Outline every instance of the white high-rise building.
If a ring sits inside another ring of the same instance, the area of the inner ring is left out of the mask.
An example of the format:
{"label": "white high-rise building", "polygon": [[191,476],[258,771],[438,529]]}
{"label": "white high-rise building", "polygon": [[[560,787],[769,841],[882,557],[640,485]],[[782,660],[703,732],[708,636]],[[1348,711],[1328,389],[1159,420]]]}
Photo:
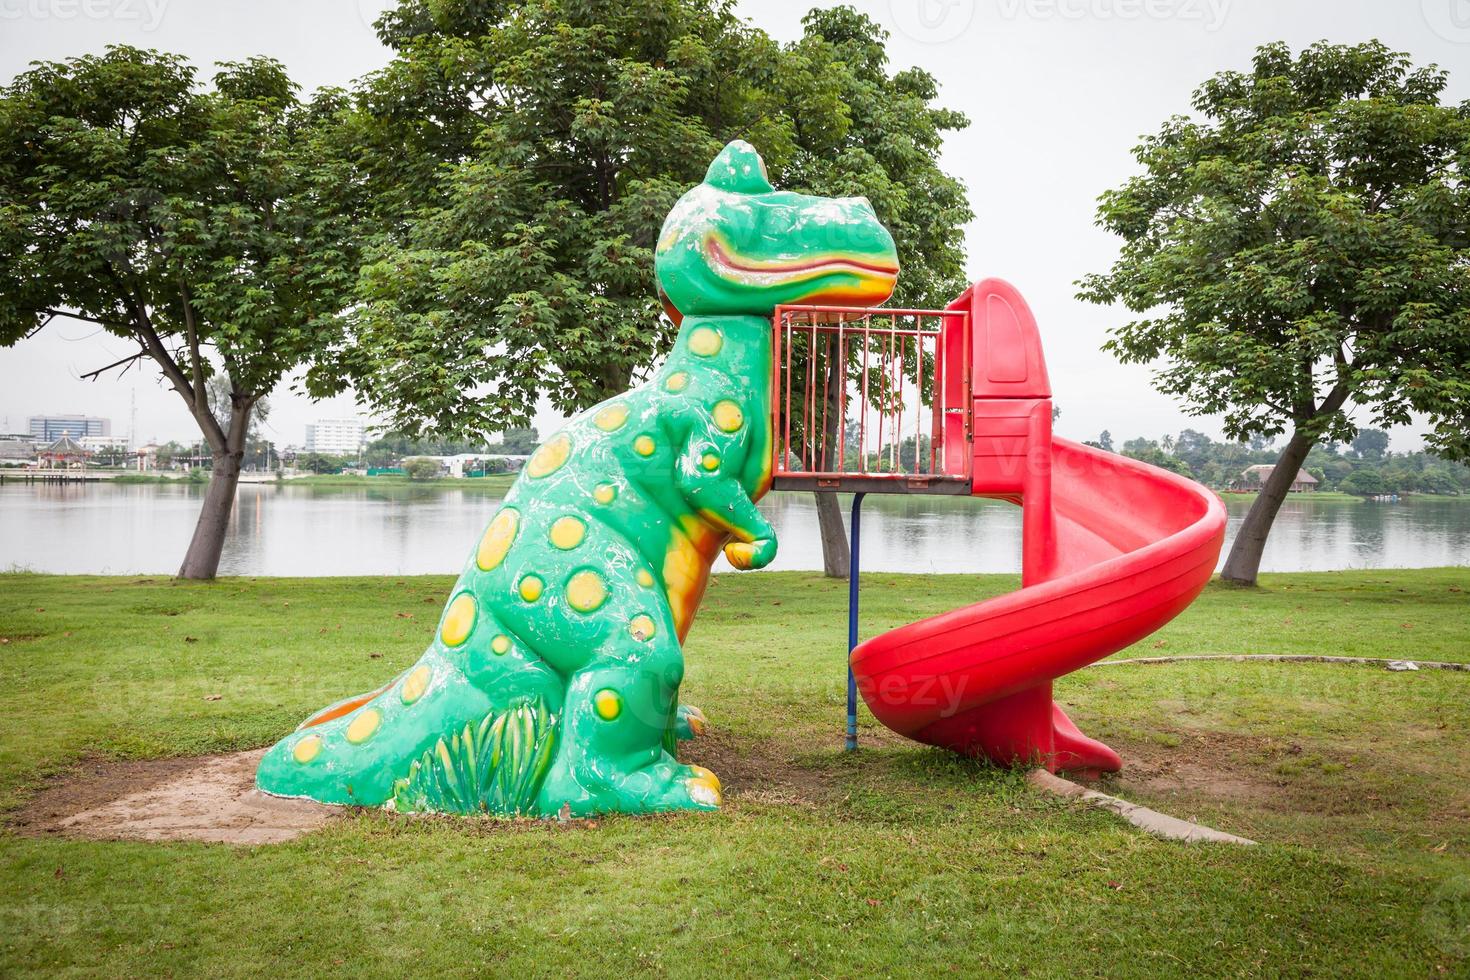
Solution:
{"label": "white high-rise building", "polygon": [[305,428],[305,451],[312,452],[348,455],[358,453],[365,442],[366,424],[358,419],[320,419],[313,423],[307,424]]}

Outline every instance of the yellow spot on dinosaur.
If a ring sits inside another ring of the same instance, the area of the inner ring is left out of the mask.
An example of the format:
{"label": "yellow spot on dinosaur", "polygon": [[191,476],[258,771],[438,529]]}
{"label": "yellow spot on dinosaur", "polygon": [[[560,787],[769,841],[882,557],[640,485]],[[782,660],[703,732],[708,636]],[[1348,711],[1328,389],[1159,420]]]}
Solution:
{"label": "yellow spot on dinosaur", "polygon": [[617,492],[617,488],[611,484],[601,484],[594,489],[593,494],[594,499],[599,503],[604,504],[609,504],[615,499]]}
{"label": "yellow spot on dinosaur", "polygon": [[586,526],[581,520],[573,516],[564,516],[553,523],[549,534],[552,544],[559,549],[568,550],[575,548],[582,542],[585,536]]}
{"label": "yellow spot on dinosaur", "polygon": [[636,579],[639,585],[646,587],[651,587],[654,583],[654,579],[651,573],[645,569],[639,569],[636,575]]}
{"label": "yellow spot on dinosaur", "polygon": [[569,437],[563,432],[538,448],[531,457],[526,467],[527,475],[533,478],[541,478],[559,469],[569,457],[571,446]]}
{"label": "yellow spot on dinosaur", "polygon": [[629,623],[629,632],[638,641],[645,642],[653,637],[657,631],[652,618],[646,615],[639,615],[632,618]]}
{"label": "yellow spot on dinosaur", "polygon": [[307,735],[295,744],[292,754],[295,761],[301,764],[309,763],[319,755],[322,745],[322,740],[319,735]]}
{"label": "yellow spot on dinosaur", "polygon": [[573,608],[584,613],[593,611],[601,606],[607,598],[607,589],[602,579],[595,571],[585,570],[573,575],[566,588],[567,601]]}
{"label": "yellow spot on dinosaur", "polygon": [[473,629],[477,610],[474,598],[469,593],[460,593],[450,604],[444,618],[440,633],[442,641],[448,646],[457,646],[463,643]]}
{"label": "yellow spot on dinosaur", "polygon": [[511,649],[511,640],[505,634],[499,634],[494,637],[491,642],[491,650],[497,655],[504,655]]}
{"label": "yellow spot on dinosaur", "polygon": [[716,404],[713,409],[713,416],[716,426],[724,432],[733,432],[741,428],[744,422],[743,413],[739,405],[732,401],[726,400]]}
{"label": "yellow spot on dinosaur", "polygon": [[636,453],[645,457],[652,455],[655,451],[656,445],[651,436],[645,435],[640,435],[634,442],[633,447]]}
{"label": "yellow spot on dinosaur", "polygon": [[544,588],[544,582],[540,577],[533,575],[527,575],[520,580],[518,590],[522,599],[528,602],[535,602],[541,595]]}
{"label": "yellow spot on dinosaur", "polygon": [[626,423],[629,411],[626,405],[619,403],[615,403],[604,408],[598,412],[594,418],[594,424],[601,430],[610,432],[619,429]]}
{"label": "yellow spot on dinosaur", "polygon": [[701,327],[694,330],[689,337],[688,344],[690,351],[699,356],[708,357],[715,355],[721,350],[724,341],[718,331],[707,327]]}
{"label": "yellow spot on dinosaur", "polygon": [[701,459],[701,465],[707,471],[714,471],[718,469],[720,465],[720,459],[718,455],[711,453],[705,453]]}
{"label": "yellow spot on dinosaur", "polygon": [[518,530],[519,516],[517,510],[507,507],[500,510],[490,523],[479,545],[476,560],[477,566],[483,571],[490,571],[497,567],[503,560],[514,540]]}
{"label": "yellow spot on dinosaur", "polygon": [[618,693],[610,689],[604,689],[597,692],[594,696],[594,708],[598,716],[604,720],[610,721],[616,719],[622,712],[622,698]]}
{"label": "yellow spot on dinosaur", "polygon": [[346,731],[346,737],[349,742],[355,744],[361,743],[371,737],[379,728],[381,721],[381,714],[375,709],[367,709],[360,713],[349,725]]}
{"label": "yellow spot on dinosaur", "polygon": [[680,371],[669,375],[665,382],[665,389],[671,392],[679,392],[684,390],[687,386],[689,381],[688,373]]}
{"label": "yellow spot on dinosaur", "polygon": [[406,678],[400,690],[400,697],[404,704],[411,704],[421,698],[425,692],[432,675],[432,669],[427,665],[419,665]]}

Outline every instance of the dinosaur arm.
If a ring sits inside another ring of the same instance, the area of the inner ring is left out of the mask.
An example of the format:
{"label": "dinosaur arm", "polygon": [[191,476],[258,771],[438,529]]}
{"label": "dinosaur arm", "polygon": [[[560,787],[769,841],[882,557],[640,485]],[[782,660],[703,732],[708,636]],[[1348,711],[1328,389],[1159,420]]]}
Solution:
{"label": "dinosaur arm", "polygon": [[775,531],[756,507],[738,478],[738,459],[732,458],[733,440],[720,438],[712,432],[692,438],[676,467],[676,477],[681,493],[700,517],[709,523],[726,531],[735,539],[725,546],[725,555],[737,569],[764,568],[776,555]]}

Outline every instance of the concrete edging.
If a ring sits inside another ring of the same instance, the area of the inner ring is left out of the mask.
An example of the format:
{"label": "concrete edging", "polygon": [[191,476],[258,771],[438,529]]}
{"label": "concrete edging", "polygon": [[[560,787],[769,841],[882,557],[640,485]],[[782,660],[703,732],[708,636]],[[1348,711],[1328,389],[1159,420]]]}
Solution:
{"label": "concrete edging", "polygon": [[1167,815],[1085,787],[1055,775],[1043,769],[1034,769],[1027,774],[1027,780],[1034,788],[1059,797],[1078,800],[1092,806],[1112,811],[1136,827],[1158,837],[1192,843],[1226,843],[1255,846],[1258,842]]}
{"label": "concrete edging", "polygon": [[1130,664],[1147,665],[1197,661],[1217,661],[1246,662],[1255,661],[1379,666],[1404,665],[1398,670],[1412,670],[1423,668],[1470,672],[1470,663],[1448,662],[1382,658],[1368,658],[1319,655],[1259,654],[1255,655],[1237,654],[1205,654],[1156,657],[1137,657],[1103,660],[1087,665],[1084,669]]}

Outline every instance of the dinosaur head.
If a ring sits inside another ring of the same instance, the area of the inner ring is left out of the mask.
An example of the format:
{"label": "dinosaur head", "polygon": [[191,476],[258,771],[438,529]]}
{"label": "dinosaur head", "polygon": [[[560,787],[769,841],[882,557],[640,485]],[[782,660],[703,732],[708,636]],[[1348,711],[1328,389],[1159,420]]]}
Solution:
{"label": "dinosaur head", "polygon": [[683,195],[665,220],[655,253],[655,268],[661,292],[672,315],[770,315],[776,305],[800,303],[870,306],[883,302],[891,294],[899,269],[893,240],[865,198],[826,198],[773,190],[758,152],[743,140],[728,144],[709,166],[704,181]]}

